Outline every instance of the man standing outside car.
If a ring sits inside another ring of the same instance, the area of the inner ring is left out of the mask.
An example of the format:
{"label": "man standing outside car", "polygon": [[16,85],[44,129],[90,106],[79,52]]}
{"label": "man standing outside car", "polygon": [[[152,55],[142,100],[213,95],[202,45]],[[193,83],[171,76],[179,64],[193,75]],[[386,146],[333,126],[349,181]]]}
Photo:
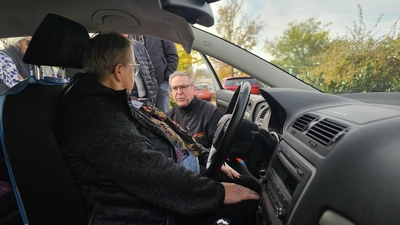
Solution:
{"label": "man standing outside car", "polygon": [[168,116],[179,124],[198,142],[207,148],[211,148],[212,140],[216,130],[218,122],[223,115],[215,106],[210,103],[197,98],[195,94],[194,78],[189,73],[177,71],[170,75],[169,82],[172,93],[172,97],[177,105],[167,112],[167,116]]}
{"label": "man standing outside car", "polygon": [[152,37],[143,36],[139,36],[139,40],[144,44],[149,54],[154,67],[155,73],[156,78],[158,86],[158,91],[156,101],[156,107],[165,113],[170,109],[170,92],[169,77],[177,68],[178,63],[179,59],[176,47],[174,43],[170,41],[163,40]]}
{"label": "man standing outside car", "polygon": [[127,37],[133,41],[133,45],[135,60],[140,66],[140,70],[138,76],[135,76],[134,80],[135,80],[134,86],[131,92],[131,96],[135,97],[139,100],[143,102],[151,102],[151,105],[155,105],[158,91],[158,86],[153,65],[147,50],[143,44],[143,39],[139,40],[137,36],[129,34],[123,34],[123,36]]}

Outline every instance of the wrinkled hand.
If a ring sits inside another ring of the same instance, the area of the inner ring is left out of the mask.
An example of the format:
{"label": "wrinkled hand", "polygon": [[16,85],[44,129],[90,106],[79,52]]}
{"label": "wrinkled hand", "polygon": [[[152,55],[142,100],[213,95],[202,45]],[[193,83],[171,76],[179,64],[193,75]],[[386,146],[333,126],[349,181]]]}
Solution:
{"label": "wrinkled hand", "polygon": [[221,166],[220,171],[227,175],[230,179],[234,180],[235,179],[240,179],[240,174],[228,165],[228,164],[225,163]]}
{"label": "wrinkled hand", "polygon": [[252,190],[243,186],[237,184],[221,182],[225,189],[225,194],[224,205],[228,205],[238,203],[245,200],[258,200],[259,198],[259,194]]}

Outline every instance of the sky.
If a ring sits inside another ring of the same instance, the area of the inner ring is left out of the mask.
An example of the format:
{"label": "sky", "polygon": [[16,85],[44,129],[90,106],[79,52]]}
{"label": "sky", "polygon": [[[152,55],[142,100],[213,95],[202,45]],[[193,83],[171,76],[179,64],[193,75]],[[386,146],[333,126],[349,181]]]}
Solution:
{"label": "sky", "polygon": [[[394,23],[400,18],[400,0],[365,0],[361,1],[343,0],[330,0],[332,1],[321,0],[244,0],[243,11],[250,15],[260,15],[262,20],[267,24],[262,33],[259,40],[274,40],[274,38],[282,36],[284,30],[288,28],[288,23],[297,20],[298,22],[307,20],[309,18],[315,18],[325,24],[332,23],[328,28],[332,37],[345,35],[346,31],[346,27],[352,28],[354,23],[359,21],[359,12],[358,3],[362,10],[365,24],[368,31],[372,28],[382,14],[384,14],[376,29],[374,29],[375,37],[378,37],[389,32]],[[221,0],[211,4],[215,16],[218,17],[217,12],[217,8],[228,0]],[[262,51],[263,43],[260,43],[253,51],[263,56],[268,58],[267,54]],[[211,32],[216,30],[212,27],[207,29]],[[399,32],[399,25],[396,30]]]}

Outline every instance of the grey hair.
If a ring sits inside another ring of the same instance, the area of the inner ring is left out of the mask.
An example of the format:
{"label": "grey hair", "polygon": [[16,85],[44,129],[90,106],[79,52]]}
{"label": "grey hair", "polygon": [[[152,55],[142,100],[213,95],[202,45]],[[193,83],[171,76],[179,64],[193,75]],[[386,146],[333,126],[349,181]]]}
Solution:
{"label": "grey hair", "polygon": [[169,83],[171,83],[172,79],[177,76],[185,76],[189,78],[189,83],[190,85],[194,85],[194,80],[193,76],[186,72],[180,71],[176,71],[170,75],[169,79]]}
{"label": "grey hair", "polygon": [[132,60],[134,60],[134,56],[132,54],[128,54],[129,51],[133,51],[133,45],[132,41],[125,37],[121,34],[116,32],[107,32],[105,33],[99,33],[95,36],[88,42],[83,51],[82,59],[85,72],[99,76],[99,78],[104,78],[104,76],[114,71],[114,67],[117,63],[121,63],[124,65],[128,63]]}
{"label": "grey hair", "polygon": [[7,43],[9,45],[13,46],[17,48],[20,48],[21,46],[19,42],[21,40],[23,40],[27,38],[28,37],[15,37],[11,38],[7,38],[6,44]]}

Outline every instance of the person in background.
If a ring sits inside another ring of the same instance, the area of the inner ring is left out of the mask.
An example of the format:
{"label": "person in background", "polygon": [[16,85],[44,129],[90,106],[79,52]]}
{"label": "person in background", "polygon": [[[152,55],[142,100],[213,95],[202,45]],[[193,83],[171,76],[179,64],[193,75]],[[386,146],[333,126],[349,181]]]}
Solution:
{"label": "person in background", "polygon": [[[229,218],[236,224],[255,224],[255,217],[259,196],[257,192],[238,184],[218,181],[202,176],[198,170],[199,159],[206,149],[189,140],[167,117],[163,118],[156,107],[144,107],[140,102],[136,102],[129,96],[134,84],[134,77],[138,72],[138,64],[136,64],[131,41],[117,32],[108,32],[94,37],[89,41],[83,51],[84,74],[76,74],[64,89],[62,101],[62,122],[61,145],[68,163],[82,191],[88,207],[90,224],[140,224],[147,225],[154,224],[165,225],[170,224],[181,225],[212,224],[220,218]],[[238,176],[225,169],[229,178],[233,180]]]}
{"label": "person in background", "polygon": [[31,38],[30,36],[26,37],[21,37],[9,38],[7,41],[9,46],[4,49],[0,50],[0,94],[12,87],[21,81],[29,77],[34,75],[34,70],[32,65],[27,64],[23,62],[23,57],[29,45]]}
{"label": "person in background", "polygon": [[159,39],[157,38],[145,36],[136,36],[135,34],[137,40],[142,42],[146,48],[149,54],[154,67],[155,73],[156,78],[158,86],[158,91],[156,103],[156,107],[165,113],[170,109],[170,88],[168,83],[170,74],[171,74],[177,69],[179,58],[175,44],[173,42]]}
{"label": "person in background", "polygon": [[174,107],[167,112],[167,116],[168,116],[179,124],[198,142],[207,148],[211,148],[213,138],[217,127],[217,123],[223,115],[214,105],[198,98],[195,94],[194,78],[188,73],[179,71],[176,71],[170,75],[169,82],[172,93],[172,97],[176,104]]}
{"label": "person in background", "polygon": [[140,66],[140,70],[138,76],[135,76],[135,81],[134,86],[131,93],[131,96],[136,97],[139,101],[144,102],[150,102],[150,104],[155,105],[158,91],[158,85],[156,80],[154,67],[151,60],[146,48],[142,43],[136,40],[134,35],[123,35],[134,41],[133,42],[133,45],[135,60]]}
{"label": "person in background", "polygon": [[39,79],[43,79],[45,77],[62,78],[62,73],[60,68],[59,67],[51,66],[45,66],[43,65],[39,67],[39,69],[41,76],[40,75]]}
{"label": "person in background", "polygon": [[[180,71],[175,71],[170,77],[169,83],[172,91],[172,97],[176,104],[174,107],[167,112],[167,116],[178,123],[181,126],[199,143],[209,149],[212,147],[213,138],[217,128],[217,124],[223,115],[214,105],[195,96],[195,91],[194,78],[188,73]],[[231,167],[240,173],[249,175],[245,168],[244,170],[245,162],[240,158],[227,158],[226,161]],[[251,178],[242,176],[243,179]],[[237,165],[239,161],[241,165]]]}

